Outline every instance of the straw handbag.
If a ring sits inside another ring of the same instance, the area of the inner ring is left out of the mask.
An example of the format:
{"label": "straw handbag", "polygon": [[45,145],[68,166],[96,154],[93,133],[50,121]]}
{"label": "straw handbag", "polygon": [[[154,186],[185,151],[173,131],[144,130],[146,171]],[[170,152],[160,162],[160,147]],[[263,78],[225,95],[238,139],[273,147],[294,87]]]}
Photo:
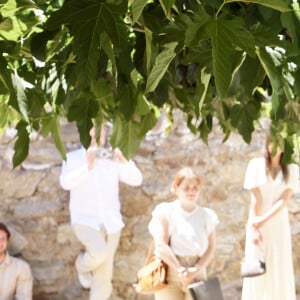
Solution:
{"label": "straw handbag", "polygon": [[154,242],[152,242],[149,248],[146,260],[144,266],[138,270],[137,278],[137,282],[133,285],[137,293],[142,294],[152,294],[157,291],[163,288],[167,285],[167,271],[168,267],[166,263],[161,260],[161,259],[154,255]]}

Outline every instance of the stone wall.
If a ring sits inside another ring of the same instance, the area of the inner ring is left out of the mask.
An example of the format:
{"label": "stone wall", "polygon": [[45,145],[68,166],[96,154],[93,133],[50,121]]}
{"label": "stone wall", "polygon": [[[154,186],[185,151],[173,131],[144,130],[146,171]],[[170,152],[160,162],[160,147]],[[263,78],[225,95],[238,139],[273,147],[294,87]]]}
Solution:
{"label": "stone wall", "polygon": [[[138,188],[121,185],[122,210],[126,226],[123,231],[115,263],[113,300],[153,299],[151,297],[137,296],[130,285],[135,281],[137,269],[143,264],[150,241],[147,225],[150,219],[152,209],[160,202],[173,200],[173,196],[170,191],[170,185],[175,172],[183,166],[192,166],[203,176],[204,186],[200,204],[214,209],[220,217],[220,224],[217,230],[217,240],[216,253],[208,271],[211,276],[217,275],[221,281],[225,299],[239,299],[241,283],[239,275],[240,261],[243,257],[244,237],[244,229],[249,203],[249,195],[242,187],[245,169],[250,158],[261,154],[264,146],[264,133],[259,131],[254,134],[252,143],[248,146],[238,135],[232,134],[226,143],[222,144],[223,135],[218,129],[210,136],[208,146],[192,135],[179,120],[167,137],[163,132],[163,122],[148,135],[134,159],[144,174],[144,184]],[[13,169],[11,164],[13,152],[12,132],[8,131],[0,140],[0,221],[7,223],[13,232],[13,238],[10,245],[11,253],[20,255],[31,264],[34,277],[34,300],[81,300],[88,299],[88,294],[80,288],[74,266],[74,261],[81,248],[72,231],[69,223],[68,192],[62,190],[59,184],[61,158],[50,139],[44,139],[37,135],[33,137],[28,158],[20,167]],[[296,197],[290,204],[290,212],[297,288],[300,293],[300,200]],[[72,124],[62,124],[62,131],[67,151],[79,147],[77,132]]]}

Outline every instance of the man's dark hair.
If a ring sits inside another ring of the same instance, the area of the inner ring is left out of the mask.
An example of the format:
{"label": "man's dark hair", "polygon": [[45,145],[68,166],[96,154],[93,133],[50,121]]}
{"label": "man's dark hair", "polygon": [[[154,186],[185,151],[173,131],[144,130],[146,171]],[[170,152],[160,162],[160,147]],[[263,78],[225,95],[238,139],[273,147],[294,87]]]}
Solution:
{"label": "man's dark hair", "polygon": [[0,230],[5,231],[7,235],[7,240],[9,240],[9,239],[11,235],[11,234],[6,225],[5,224],[0,222]]}

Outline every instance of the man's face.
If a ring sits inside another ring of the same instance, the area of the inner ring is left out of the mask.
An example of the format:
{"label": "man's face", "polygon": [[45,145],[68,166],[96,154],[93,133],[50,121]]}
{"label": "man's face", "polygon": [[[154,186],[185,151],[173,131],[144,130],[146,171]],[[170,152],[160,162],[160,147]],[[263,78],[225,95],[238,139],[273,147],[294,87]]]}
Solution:
{"label": "man's face", "polygon": [[0,255],[3,255],[5,252],[7,248],[8,241],[7,234],[5,231],[1,230],[0,231]]}

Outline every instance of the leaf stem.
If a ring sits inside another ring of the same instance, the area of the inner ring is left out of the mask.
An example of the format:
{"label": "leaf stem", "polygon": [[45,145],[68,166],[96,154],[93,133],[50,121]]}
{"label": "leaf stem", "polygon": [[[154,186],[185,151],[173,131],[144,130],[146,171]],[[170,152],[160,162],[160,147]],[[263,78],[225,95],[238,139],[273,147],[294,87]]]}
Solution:
{"label": "leaf stem", "polygon": [[220,13],[223,7],[223,6],[227,3],[223,2],[217,11],[215,18],[218,19]]}

